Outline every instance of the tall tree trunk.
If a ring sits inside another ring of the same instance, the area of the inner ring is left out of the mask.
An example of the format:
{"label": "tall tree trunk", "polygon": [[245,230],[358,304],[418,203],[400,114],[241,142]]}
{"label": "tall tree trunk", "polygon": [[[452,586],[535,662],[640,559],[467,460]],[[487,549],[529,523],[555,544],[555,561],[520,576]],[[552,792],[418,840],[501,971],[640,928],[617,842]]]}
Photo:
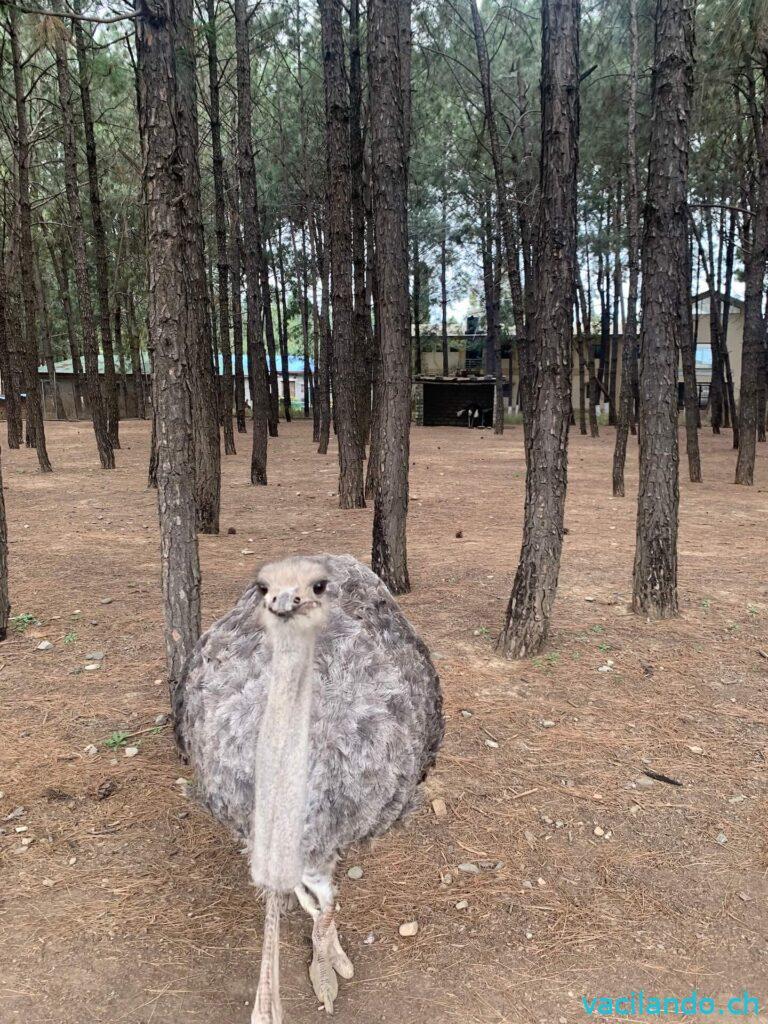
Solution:
{"label": "tall tree trunk", "polygon": [[731,214],[726,251],[726,258],[722,326],[723,350],[726,374],[727,393],[733,436],[733,448],[738,450],[739,444],[738,417],[738,411],[736,407],[734,383],[727,341],[730,310],[730,293],[732,285],[735,247],[735,233],[737,218],[737,213],[734,209]]}
{"label": "tall tree trunk", "polygon": [[[119,407],[110,321],[110,310],[106,237],[102,214],[94,126],[90,93],[89,73],[83,22],[74,18],[72,22],[77,54],[85,145],[95,256],[96,283],[99,308],[99,323],[105,370],[106,409],[110,444],[113,449],[119,449]],[[74,0],[75,13],[81,13],[81,0]]]}
{"label": "tall tree trunk", "polygon": [[139,68],[140,108],[145,144],[144,183],[148,212],[147,242],[150,277],[149,292],[150,337],[153,345],[153,400],[157,438],[157,473],[167,672],[172,695],[181,681],[183,669],[200,634],[200,575],[197,543],[192,398],[194,349],[197,344],[197,327],[186,265],[188,233],[183,212],[189,178],[182,165],[182,156],[189,151],[180,123],[184,116],[178,109],[177,78],[174,71],[179,45],[188,45],[188,34],[183,24],[192,12],[187,0],[136,0],[136,33]]}
{"label": "tall tree trunk", "polygon": [[296,274],[296,284],[300,310],[302,337],[303,361],[303,410],[305,419],[309,419],[310,407],[310,396],[312,389],[312,371],[310,359],[309,338],[308,278],[307,268],[306,227],[302,220],[301,229],[301,253],[300,257],[296,246],[295,231],[293,223],[291,223],[291,235],[294,258],[294,266]]}
{"label": "tall tree trunk", "polygon": [[395,595],[410,591],[406,550],[411,394],[408,259],[407,192],[410,127],[411,0],[369,0],[369,70],[371,102],[371,137],[373,173],[373,206],[376,244],[375,258],[381,298],[376,317],[380,323],[379,375],[384,384],[377,424],[378,440],[375,453],[378,461],[374,499],[372,567]]}
{"label": "tall tree trunk", "polygon": [[0,471],[0,642],[6,639],[11,609],[9,596],[8,575],[8,547],[5,502],[1,468]]}
{"label": "tall tree trunk", "polygon": [[447,207],[445,186],[443,186],[441,197],[441,225],[440,248],[441,329],[442,351],[442,370],[443,376],[447,377],[450,371],[449,358],[448,324],[447,309],[448,302],[447,293]]}
{"label": "tall tree trunk", "polygon": [[66,415],[59,390],[55,367],[50,319],[46,294],[40,272],[39,258],[35,262],[35,282],[39,321],[42,327],[43,344],[42,348],[47,370],[49,383],[53,400],[53,411],[57,420],[66,420]]}
{"label": "tall tree trunk", "polygon": [[234,388],[235,414],[238,433],[246,433],[245,396],[245,379],[243,361],[243,323],[241,293],[242,278],[240,252],[241,252],[238,201],[234,185],[226,189],[229,205],[229,275],[231,288],[234,362]]}
{"label": "tall tree trunk", "polygon": [[701,464],[698,440],[698,395],[695,370],[695,348],[693,340],[693,327],[691,309],[691,290],[692,250],[686,240],[686,261],[680,271],[683,275],[683,294],[684,304],[681,308],[680,323],[680,355],[682,364],[686,434],[686,444],[690,482],[702,482]]}
{"label": "tall tree trunk", "polygon": [[12,330],[7,302],[8,292],[4,265],[1,252],[0,255],[0,375],[5,396],[8,443],[10,449],[19,449],[22,441],[22,421],[21,398],[18,388],[12,361],[10,339]]}
{"label": "tall tree trunk", "polygon": [[238,172],[240,185],[241,219],[244,241],[244,265],[247,294],[247,327],[249,343],[249,366],[251,350],[255,353],[256,361],[252,366],[253,444],[251,462],[251,484],[267,485],[267,442],[270,411],[270,397],[260,311],[260,295],[259,256],[255,240],[261,236],[257,206],[255,170],[251,140],[252,116],[249,32],[245,0],[235,0],[236,49],[237,65],[237,108]]}
{"label": "tall tree trunk", "polygon": [[[751,221],[751,244],[745,258],[744,328],[739,406],[739,446],[735,478],[736,484],[752,486],[753,482],[759,410],[760,375],[764,369],[765,325],[762,308],[766,261],[768,257],[768,97],[764,96],[760,114],[753,110],[753,123],[757,161],[757,177]],[[764,75],[768,80],[768,51],[763,56]]]}
{"label": "tall tree trunk", "polygon": [[573,285],[576,266],[577,209],[576,188],[579,130],[579,29],[580,7],[578,0],[542,0],[541,110],[542,120],[538,230],[536,250],[535,301],[530,416],[522,549],[498,646],[509,657],[522,657],[536,653],[546,640],[558,580],[562,547],[567,479],[567,443],[571,408],[572,320]]}
{"label": "tall tree trunk", "polygon": [[218,47],[218,30],[216,0],[206,0],[211,136],[214,189],[214,207],[217,265],[217,286],[221,349],[223,366],[222,420],[226,456],[236,454],[233,425],[232,408],[234,394],[231,344],[230,338],[229,289],[229,263],[227,243],[227,226],[224,187],[224,162],[221,135]]}
{"label": "tall tree trunk", "polygon": [[599,388],[595,364],[594,343],[591,327],[591,314],[590,301],[587,296],[580,277],[577,277],[577,295],[581,308],[581,316],[584,336],[585,356],[585,363],[588,377],[587,388],[590,434],[592,438],[597,438],[599,434],[599,427],[597,417],[597,406],[599,399]]}
{"label": "tall tree trunk", "polygon": [[708,262],[704,260],[710,294],[710,324],[712,355],[712,372],[710,388],[710,411],[713,433],[719,435],[724,422],[724,413],[728,413],[724,406],[724,363],[723,352],[724,344],[722,332],[721,299],[716,276],[716,269],[714,253],[714,233],[711,213],[708,209],[705,214],[707,233]]}
{"label": "tall tree trunk", "polygon": [[278,310],[282,307],[282,318],[279,324],[281,368],[281,380],[283,397],[284,417],[287,422],[291,422],[291,401],[288,342],[288,316],[286,294],[286,278],[282,242],[282,238],[278,232],[277,245],[277,263],[274,267]]}
{"label": "tall tree trunk", "polygon": [[263,240],[266,231],[262,231],[262,214],[259,208],[257,191],[255,192],[256,218],[259,229],[254,241],[258,260],[261,288],[262,318],[268,358],[269,409],[268,432],[270,437],[278,437],[279,419],[279,389],[276,362],[276,348],[272,306],[271,290],[269,282],[269,270],[266,249]]}
{"label": "tall tree trunk", "polygon": [[127,292],[127,325],[131,356],[131,363],[135,397],[137,417],[142,420],[146,420],[146,405],[144,389],[144,376],[142,371],[140,346],[134,298],[132,290]]}
{"label": "tall tree trunk", "polygon": [[23,364],[26,394],[27,444],[34,443],[41,472],[52,472],[52,466],[47,452],[42,407],[38,377],[38,358],[34,276],[34,252],[32,234],[30,184],[30,169],[31,157],[20,44],[18,35],[16,10],[11,7],[8,11],[8,23],[12,55],[17,135],[17,145],[19,220],[19,256],[25,317],[25,348]]}
{"label": "tall tree trunk", "polygon": [[330,303],[326,249],[317,221],[314,216],[311,221],[311,240],[315,257],[314,261],[320,281],[319,340],[317,364],[317,380],[316,405],[318,410],[317,437],[319,454],[326,454],[329,442],[331,411],[330,382],[330,372],[333,340],[330,328]]}
{"label": "tall tree trunk", "polygon": [[620,325],[619,318],[621,302],[622,281],[621,248],[620,238],[621,230],[621,184],[617,186],[614,228],[615,237],[614,258],[613,322],[613,327],[611,337],[611,353],[609,383],[608,387],[609,395],[609,425],[617,426],[617,405],[616,401],[618,358]]}
{"label": "tall tree trunk", "polygon": [[381,324],[379,298],[380,294],[377,262],[376,257],[375,231],[373,209],[368,220],[367,229],[368,249],[374,255],[370,269],[370,284],[374,314],[373,345],[374,350],[371,442],[366,475],[365,488],[366,498],[373,499],[375,495],[380,462],[378,450],[382,437],[380,422],[383,415],[383,404],[384,398],[381,371]]}
{"label": "tall tree trunk", "polygon": [[579,419],[580,435],[587,436],[587,416],[586,407],[588,403],[588,387],[586,376],[585,342],[581,319],[577,290],[574,288],[574,315],[577,341],[576,345],[579,364]]}
{"label": "tall tree trunk", "polygon": [[85,236],[78,184],[75,124],[66,41],[62,22],[61,30],[56,34],[54,44],[63,135],[64,173],[70,236],[73,254],[76,288],[82,331],[87,395],[101,466],[105,469],[113,469],[115,465],[114,452],[109,434],[107,417],[102,396],[98,363],[98,343],[96,335],[88,269]]}
{"label": "tall tree trunk", "polygon": [[[501,344],[501,322],[500,313],[501,307],[502,263],[502,244],[500,232],[496,229],[493,234],[493,243],[496,256],[492,262],[493,272],[493,322],[494,326],[493,345],[496,378],[494,392],[494,433],[501,436],[504,431],[505,410],[504,405],[504,381],[502,369]],[[498,228],[497,218],[494,226]]]}
{"label": "tall tree trunk", "polygon": [[643,277],[640,364],[640,474],[633,587],[633,611],[659,619],[677,615],[677,542],[679,493],[678,478],[677,389],[678,352],[681,340],[681,312],[688,299],[684,271],[688,258],[687,235],[687,188],[690,108],[693,85],[693,5],[691,0],[657,0],[656,12],[648,186],[645,208],[642,260]]}
{"label": "tall tree trunk", "polygon": [[80,419],[83,413],[84,405],[84,385],[80,351],[76,335],[74,319],[71,303],[69,285],[69,269],[67,260],[66,247],[62,247],[57,255],[57,248],[48,237],[48,249],[57,282],[59,296],[66,324],[68,343],[73,369],[74,410],[76,419]]}
{"label": "tall tree trunk", "polygon": [[[530,382],[533,369],[530,365],[528,336],[529,332],[519,266],[518,242],[507,195],[508,181],[505,173],[492,96],[490,63],[484,29],[476,0],[471,0],[473,27],[483,96],[485,119],[492,159],[496,189],[497,215],[504,244],[516,335],[520,381],[519,390],[526,441],[526,451],[528,451],[527,436],[530,428],[532,395]],[[524,262],[525,254],[526,217],[520,218],[521,207],[518,218],[523,236]]]}
{"label": "tall tree trunk", "polygon": [[195,56],[192,0],[175,0],[175,41],[177,48],[175,59],[177,113],[181,118],[178,128],[178,138],[182,146],[179,156],[186,183],[185,201],[182,206],[183,224],[187,238],[187,273],[192,305],[194,332],[194,344],[189,353],[192,372],[192,401],[195,448],[195,488],[198,531],[207,534],[219,534],[221,461],[217,386],[212,357],[213,353],[198,154],[199,150]]}
{"label": "tall tree trunk", "polygon": [[124,415],[128,417],[127,382],[125,356],[122,334],[122,309],[119,295],[116,294],[114,304],[114,348],[118,355],[119,377],[119,385]]}
{"label": "tall tree trunk", "polygon": [[364,507],[363,447],[360,442],[357,371],[360,347],[353,333],[351,185],[349,138],[349,98],[346,77],[342,20],[342,0],[319,0],[321,19],[325,96],[327,167],[326,190],[329,258],[331,274],[333,328],[333,350],[332,354],[334,417],[337,432],[340,468],[339,503],[342,508]]}
{"label": "tall tree trunk", "polygon": [[620,403],[613,463],[613,495],[623,497],[625,493],[624,475],[628,432],[634,420],[634,403],[637,367],[637,303],[639,268],[638,264],[639,246],[639,198],[637,156],[637,99],[639,72],[638,30],[637,17],[637,0],[629,0],[630,23],[629,28],[630,62],[628,110],[627,123],[627,225],[628,279],[627,309],[622,342],[622,367]]}
{"label": "tall tree trunk", "polygon": [[360,444],[364,448],[370,434],[373,362],[374,357],[371,324],[366,301],[366,259],[365,248],[366,218],[363,194],[365,169],[362,127],[362,76],[361,72],[359,0],[349,0],[349,40],[350,52],[349,75],[350,111],[350,158],[352,217],[352,250],[354,305],[353,332],[362,356],[359,360],[358,405]]}
{"label": "tall tree trunk", "polygon": [[[413,237],[412,273],[413,277],[412,310],[414,338],[413,339],[414,357],[413,362],[415,375],[421,375],[422,369],[421,337],[420,328],[421,294],[421,272],[418,234],[414,229]],[[370,321],[366,307],[366,318]]]}

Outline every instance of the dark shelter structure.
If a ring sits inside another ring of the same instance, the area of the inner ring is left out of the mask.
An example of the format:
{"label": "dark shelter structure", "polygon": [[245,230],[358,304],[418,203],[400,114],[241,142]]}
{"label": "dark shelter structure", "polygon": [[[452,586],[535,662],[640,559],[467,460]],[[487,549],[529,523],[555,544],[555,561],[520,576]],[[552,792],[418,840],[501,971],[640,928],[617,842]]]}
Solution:
{"label": "dark shelter structure", "polygon": [[413,379],[413,416],[415,424],[426,426],[492,426],[496,377],[492,376],[465,376],[443,377],[419,375]]}

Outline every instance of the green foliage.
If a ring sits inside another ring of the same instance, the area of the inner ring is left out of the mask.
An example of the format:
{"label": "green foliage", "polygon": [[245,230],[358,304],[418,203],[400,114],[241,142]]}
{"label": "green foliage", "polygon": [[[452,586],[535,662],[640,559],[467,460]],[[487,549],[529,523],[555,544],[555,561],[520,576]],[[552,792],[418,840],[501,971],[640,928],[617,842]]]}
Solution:
{"label": "green foliage", "polygon": [[119,731],[114,731],[104,742],[104,746],[110,749],[115,750],[125,746],[127,742],[132,736],[131,732]]}
{"label": "green foliage", "polygon": [[39,621],[32,613],[22,613],[10,618],[9,622],[12,629],[20,633],[24,633],[29,626],[38,625]]}

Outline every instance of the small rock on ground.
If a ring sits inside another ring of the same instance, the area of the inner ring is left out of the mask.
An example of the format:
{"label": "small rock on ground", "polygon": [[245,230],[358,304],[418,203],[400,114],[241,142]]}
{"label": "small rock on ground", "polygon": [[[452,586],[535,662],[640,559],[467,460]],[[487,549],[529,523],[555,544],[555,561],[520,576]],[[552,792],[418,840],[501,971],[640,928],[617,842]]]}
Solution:
{"label": "small rock on ground", "polygon": [[445,818],[448,812],[445,801],[441,798],[437,798],[432,801],[432,808],[434,813],[437,818]]}
{"label": "small rock on ground", "polygon": [[363,876],[363,871],[362,867],[356,865],[349,868],[347,872],[348,877],[353,880],[360,880]]}
{"label": "small rock on ground", "polygon": [[398,930],[401,937],[414,937],[418,932],[418,922],[414,920],[412,921],[406,922],[400,925]]}

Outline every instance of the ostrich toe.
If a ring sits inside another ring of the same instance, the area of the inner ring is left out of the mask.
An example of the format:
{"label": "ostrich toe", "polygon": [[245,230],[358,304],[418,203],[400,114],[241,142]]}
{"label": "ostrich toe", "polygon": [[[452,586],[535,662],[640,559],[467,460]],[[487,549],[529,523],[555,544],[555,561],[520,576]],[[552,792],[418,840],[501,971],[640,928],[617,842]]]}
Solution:
{"label": "ostrich toe", "polygon": [[332,918],[320,914],[313,928],[313,959],[309,969],[310,978],[316,995],[328,1014],[333,1014],[333,1005],[338,993],[338,975],[345,979],[351,979],[354,974],[353,966],[340,944],[336,925]]}

